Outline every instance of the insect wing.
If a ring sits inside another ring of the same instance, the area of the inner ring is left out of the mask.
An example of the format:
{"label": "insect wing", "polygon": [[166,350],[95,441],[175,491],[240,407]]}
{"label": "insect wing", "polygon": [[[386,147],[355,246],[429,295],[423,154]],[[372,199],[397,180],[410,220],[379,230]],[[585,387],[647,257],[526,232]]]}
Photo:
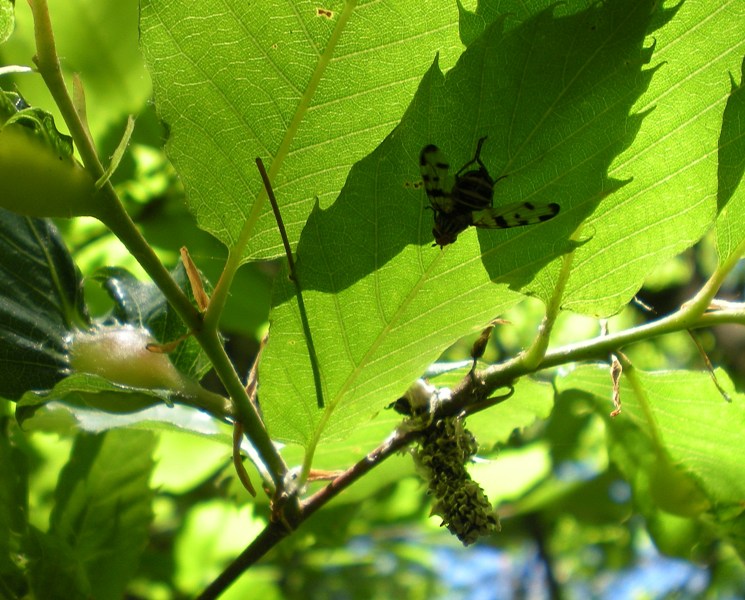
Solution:
{"label": "insect wing", "polygon": [[437,146],[431,144],[424,147],[420,154],[420,169],[425,189],[431,205],[435,211],[452,212],[454,205],[451,194],[455,179],[449,175],[449,163],[446,156]]}
{"label": "insect wing", "polygon": [[554,217],[559,213],[560,207],[557,203],[537,204],[525,202],[475,211],[472,215],[472,224],[478,227],[493,229],[498,229],[537,224],[548,220]]}

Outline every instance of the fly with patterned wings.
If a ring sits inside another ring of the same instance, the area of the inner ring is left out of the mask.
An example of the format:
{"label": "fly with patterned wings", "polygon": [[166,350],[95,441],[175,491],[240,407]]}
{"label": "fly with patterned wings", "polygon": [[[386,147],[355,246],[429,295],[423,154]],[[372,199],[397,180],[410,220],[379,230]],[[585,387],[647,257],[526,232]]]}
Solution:
{"label": "fly with patterned wings", "polygon": [[474,158],[467,163],[452,177],[449,173],[450,164],[440,149],[432,144],[425,146],[420,153],[420,167],[425,189],[434,215],[434,226],[432,231],[436,244],[442,248],[455,242],[458,235],[471,226],[490,229],[501,229],[536,224],[549,220],[558,214],[560,208],[557,203],[543,203],[521,202],[493,208],[494,185],[505,176],[493,180],[480,157],[486,136],[479,140]]}

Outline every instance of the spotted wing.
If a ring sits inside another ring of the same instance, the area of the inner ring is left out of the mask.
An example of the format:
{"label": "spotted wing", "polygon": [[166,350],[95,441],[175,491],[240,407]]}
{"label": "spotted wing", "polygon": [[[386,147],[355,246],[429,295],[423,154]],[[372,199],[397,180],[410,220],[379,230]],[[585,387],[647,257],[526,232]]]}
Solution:
{"label": "spotted wing", "polygon": [[514,204],[474,211],[472,215],[472,222],[476,227],[492,229],[510,228],[541,223],[554,217],[559,213],[560,207],[557,203],[550,203],[540,204],[528,202],[521,202]]}
{"label": "spotted wing", "polygon": [[420,169],[425,189],[433,210],[451,214],[455,207],[451,192],[454,184],[454,179],[449,173],[449,163],[447,158],[437,146],[431,144],[424,147],[420,154]]}

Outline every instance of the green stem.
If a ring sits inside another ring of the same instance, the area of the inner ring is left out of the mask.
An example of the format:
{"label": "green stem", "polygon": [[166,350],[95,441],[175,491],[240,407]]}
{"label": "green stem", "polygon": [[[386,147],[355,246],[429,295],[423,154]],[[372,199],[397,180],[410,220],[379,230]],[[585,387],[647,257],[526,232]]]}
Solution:
{"label": "green stem", "polygon": [[121,204],[112,187],[106,184],[98,194],[102,201],[99,213],[96,217],[117,237],[147,273],[162,292],[168,301],[184,321],[191,332],[196,333],[203,328],[201,315],[175,281],[137,228],[129,215]]}
{"label": "green stem", "polygon": [[542,321],[535,339],[528,350],[518,357],[527,369],[535,368],[541,362],[547,351],[551,332],[560,311],[562,298],[571,272],[571,267],[575,253],[572,251],[565,255],[562,260],[562,265],[558,280],[551,298],[546,308],[546,313]]}
{"label": "green stem", "polygon": [[104,170],[99,160],[94,144],[76,110],[63,78],[56,49],[52,27],[46,0],[28,0],[33,15],[36,50],[34,61],[62,116],[84,164],[94,180],[98,180],[103,174]]}
{"label": "green stem", "polygon": [[[280,485],[287,468],[269,436],[259,415],[250,401],[248,394],[227,354],[215,328],[205,326],[202,321],[202,316],[175,282],[137,228],[116,197],[116,202],[108,202],[103,205],[109,208],[98,217],[118,238],[153,280],[199,342],[234,404],[236,413],[248,437],[272,476],[274,486]],[[110,186],[105,186],[100,193],[114,193]]]}
{"label": "green stem", "polygon": [[[399,452],[414,440],[421,432],[413,430],[397,432],[357,463],[342,473],[324,488],[302,502],[299,515],[293,523],[296,528],[349,486],[371,471],[392,455]],[[537,369],[543,369],[590,358],[602,357],[626,344],[650,337],[688,328],[677,319],[666,318],[630,331],[603,337],[572,345],[546,353]],[[199,598],[203,600],[215,598],[252,565],[279,543],[289,533],[271,522],[256,539]],[[735,310],[724,310],[705,314],[689,327],[708,327],[720,324],[733,323],[745,325],[745,305]],[[527,373],[524,364],[516,360],[489,369],[489,384],[498,383],[492,389],[509,386],[502,382],[511,380]],[[503,396],[486,400],[480,406],[465,408],[469,414],[488,408],[509,398],[513,394],[511,390]],[[470,378],[466,377],[463,382],[470,382]]]}
{"label": "green stem", "polygon": [[[34,28],[37,53],[34,60],[43,79],[63,117],[85,166],[95,181],[105,173],[93,142],[74,104],[63,78],[55,46],[54,37],[46,0],[29,0],[34,20]],[[151,277],[184,320],[191,331],[199,330],[202,325],[200,316],[141,235],[124,209],[112,186],[107,182],[98,193],[98,205],[95,216],[114,232]]]}
{"label": "green stem", "polygon": [[242,250],[234,248],[228,250],[228,256],[219,279],[213,290],[210,300],[210,304],[204,314],[204,322],[206,327],[217,327],[229,295],[233,280],[238,269],[242,263]]}
{"label": "green stem", "polygon": [[516,359],[489,368],[482,374],[489,389],[496,390],[517,378],[535,371],[546,369],[573,362],[595,359],[604,360],[608,354],[631,344],[657,336],[674,332],[707,327],[728,323],[734,323],[745,325],[745,309],[719,311],[707,313],[692,322],[685,313],[685,308],[657,321],[613,334],[596,338],[548,351],[536,369],[527,369],[521,361]]}
{"label": "green stem", "polygon": [[[128,215],[111,184],[107,181],[98,193],[99,204],[93,216],[99,219],[114,233],[153,280],[199,342],[211,362],[234,404],[237,415],[261,459],[269,470],[273,480],[269,485],[280,486],[287,468],[268,434],[258,413],[251,404],[247,393],[225,351],[215,327],[204,327],[202,316],[175,282]],[[66,123],[78,151],[86,168],[96,181],[105,173],[92,140],[73,103],[62,76],[46,0],[29,0],[34,19],[34,27],[37,50],[35,62]]]}
{"label": "green stem", "polygon": [[269,471],[273,481],[268,483],[272,489],[283,488],[283,480],[288,469],[267,431],[262,420],[251,402],[247,392],[236,372],[215,329],[206,329],[196,336],[234,404],[239,419],[247,436]]}
{"label": "green stem", "polygon": [[[739,307],[733,310],[721,310],[706,313],[726,277],[739,261],[740,257],[745,253],[745,240],[743,240],[724,262],[720,264],[705,284],[692,300],[686,303],[677,311],[660,320],[641,326],[614,334],[604,336],[547,352],[543,348],[544,341],[534,343],[525,354],[530,356],[526,361],[523,354],[486,370],[483,375],[483,380],[491,391],[510,383],[518,377],[533,372],[567,363],[590,359],[605,359],[610,352],[619,350],[626,346],[645,339],[672,332],[711,326],[720,322],[725,323],[737,322],[745,325],[745,312]],[[549,305],[544,322],[552,323],[550,316],[554,310],[558,311],[558,300],[564,288],[571,264],[571,254],[565,258],[556,292]]]}
{"label": "green stem", "polygon": [[709,307],[716,294],[727,276],[738,263],[740,259],[745,253],[745,239],[737,247],[717,268],[706,283],[691,301],[685,304],[682,310],[683,317],[694,320],[699,315],[703,314]]}

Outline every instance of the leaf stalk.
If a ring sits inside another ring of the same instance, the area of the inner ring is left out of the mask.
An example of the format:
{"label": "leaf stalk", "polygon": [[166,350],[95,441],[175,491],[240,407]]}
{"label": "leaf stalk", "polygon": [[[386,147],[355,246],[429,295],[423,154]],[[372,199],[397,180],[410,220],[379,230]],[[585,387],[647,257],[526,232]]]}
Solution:
{"label": "leaf stalk", "polygon": [[[239,419],[273,478],[267,485],[272,489],[280,488],[287,468],[265,429],[260,417],[251,404],[247,393],[226,353],[218,335],[216,326],[205,328],[201,314],[192,304],[173,279],[127,213],[110,182],[105,181],[98,193],[99,205],[94,216],[103,222],[125,246],[156,284],[196,338],[210,360],[233,402]],[[37,52],[34,60],[42,77],[63,117],[85,166],[94,180],[100,180],[104,173],[104,169],[99,159],[93,142],[64,82],[56,49],[50,17],[46,0],[28,0],[33,14],[35,39]]]}

